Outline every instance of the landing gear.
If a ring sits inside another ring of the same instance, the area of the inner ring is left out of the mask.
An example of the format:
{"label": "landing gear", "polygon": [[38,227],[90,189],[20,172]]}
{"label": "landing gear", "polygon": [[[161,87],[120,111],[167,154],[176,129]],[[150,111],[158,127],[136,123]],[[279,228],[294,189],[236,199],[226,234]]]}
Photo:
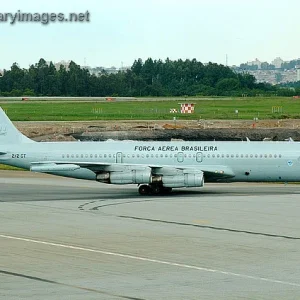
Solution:
{"label": "landing gear", "polygon": [[164,187],[161,185],[156,184],[154,185],[141,185],[138,190],[140,195],[153,195],[168,194],[172,192],[172,188]]}
{"label": "landing gear", "polygon": [[141,185],[138,190],[140,195],[149,195],[151,191],[151,189],[149,185]]}
{"label": "landing gear", "polygon": [[151,190],[151,194],[156,195],[160,194],[162,190],[163,187],[160,185],[152,185],[150,186]]}

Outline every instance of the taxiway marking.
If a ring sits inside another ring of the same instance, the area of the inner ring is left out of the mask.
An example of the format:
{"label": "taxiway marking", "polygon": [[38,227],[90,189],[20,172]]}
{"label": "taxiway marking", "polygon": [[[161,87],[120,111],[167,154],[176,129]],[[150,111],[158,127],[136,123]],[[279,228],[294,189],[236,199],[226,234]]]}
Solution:
{"label": "taxiway marking", "polygon": [[41,240],[32,239],[0,234],[0,238],[8,239],[26,242],[44,245],[62,248],[101,254],[124,258],[141,261],[159,264],[177,267],[182,268],[195,270],[225,275],[235,277],[253,280],[266,282],[297,287],[300,287],[300,283],[296,283],[292,282],[278,280],[269,278],[250,275],[219,270],[193,265],[179,263],[154,259],[127,254],[125,254],[103,250],[81,247],[58,243],[49,242]]}

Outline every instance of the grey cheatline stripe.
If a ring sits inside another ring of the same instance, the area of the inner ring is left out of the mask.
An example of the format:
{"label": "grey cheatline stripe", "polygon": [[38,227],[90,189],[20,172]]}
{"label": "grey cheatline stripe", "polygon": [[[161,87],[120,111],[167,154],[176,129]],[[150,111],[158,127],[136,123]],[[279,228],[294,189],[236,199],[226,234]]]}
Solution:
{"label": "grey cheatline stripe", "polygon": [[56,247],[74,250],[96,253],[124,258],[160,264],[182,268],[201,271],[208,272],[241,278],[272,283],[291,286],[298,287],[300,288],[300,283],[289,282],[268,278],[249,275],[230,272],[214,269],[207,268],[198,266],[179,263],[160,260],[143,257],[125,254],[95,249],[81,247],[64,244],[50,242],[39,240],[32,239],[19,237],[0,234],[0,238],[15,240],[39,244]]}

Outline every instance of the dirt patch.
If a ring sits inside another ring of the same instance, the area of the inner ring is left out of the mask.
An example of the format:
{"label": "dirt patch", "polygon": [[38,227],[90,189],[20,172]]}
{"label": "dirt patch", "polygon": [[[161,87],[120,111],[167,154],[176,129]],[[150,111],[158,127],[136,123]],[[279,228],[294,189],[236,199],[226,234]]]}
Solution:
{"label": "dirt patch", "polygon": [[263,120],[258,122],[241,120],[208,120],[178,121],[177,119],[176,123],[172,121],[98,121],[76,122],[15,122],[15,124],[20,131],[27,136],[37,141],[59,141],[94,140],[119,139],[162,140],[179,139],[192,140],[240,140],[248,138],[252,140],[261,140],[265,138],[273,140],[284,140],[290,137],[295,140],[300,140],[299,132],[300,124],[300,120]]}

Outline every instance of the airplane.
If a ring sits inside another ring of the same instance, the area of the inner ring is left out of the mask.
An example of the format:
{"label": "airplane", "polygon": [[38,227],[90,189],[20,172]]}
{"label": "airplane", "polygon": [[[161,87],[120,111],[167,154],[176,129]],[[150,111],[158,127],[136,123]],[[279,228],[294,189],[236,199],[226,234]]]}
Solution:
{"label": "airplane", "polygon": [[36,142],[23,135],[13,124],[0,106],[0,163],[27,169],[33,172],[45,173],[79,179],[92,180],[109,184],[137,184],[140,195],[154,195],[171,192],[173,188],[185,188],[203,187],[205,182],[295,182],[300,181],[300,144],[291,140],[279,142],[268,141],[263,142],[245,141],[167,141],[163,142],[151,141],[112,141],[90,142]]}

